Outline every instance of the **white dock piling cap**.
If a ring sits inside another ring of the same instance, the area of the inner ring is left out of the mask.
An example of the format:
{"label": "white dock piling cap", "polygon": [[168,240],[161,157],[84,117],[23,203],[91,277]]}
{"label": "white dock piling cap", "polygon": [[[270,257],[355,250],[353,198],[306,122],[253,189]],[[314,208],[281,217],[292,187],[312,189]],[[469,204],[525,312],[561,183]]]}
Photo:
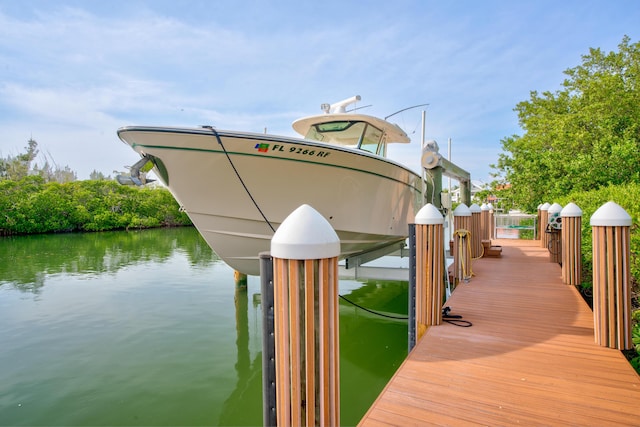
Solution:
{"label": "white dock piling cap", "polygon": [[543,211],[547,211],[551,205],[547,202],[546,202],[540,206],[539,209],[539,210]]}
{"label": "white dock piling cap", "polygon": [[472,213],[478,213],[482,210],[480,206],[479,206],[475,203],[473,203],[469,208]]}
{"label": "white dock piling cap", "polygon": [[467,207],[467,205],[463,203],[462,203],[455,208],[457,209],[454,209],[453,214],[455,216],[461,216],[465,217],[468,216],[472,216],[471,210]]}
{"label": "white dock piling cap", "polygon": [[484,203],[481,206],[481,211],[488,211],[490,210],[490,206],[488,204]]}
{"label": "white dock piling cap", "polygon": [[624,209],[613,201],[609,201],[596,210],[590,219],[590,226],[632,226],[632,218]]}
{"label": "white dock piling cap", "polygon": [[444,224],[444,218],[438,209],[432,204],[428,203],[422,207],[416,215],[415,220],[415,224],[427,225]]}
{"label": "white dock piling cap", "polygon": [[559,213],[562,211],[562,207],[561,205],[557,203],[554,203],[548,207],[548,210],[549,214],[555,213]]}
{"label": "white dock piling cap", "polygon": [[299,260],[332,258],[340,255],[340,242],[336,233],[330,224],[322,215],[309,205],[303,204],[291,213],[283,222],[275,233],[271,241],[271,255],[278,258]]}
{"label": "white dock piling cap", "polygon": [[582,217],[582,211],[575,203],[571,202],[564,207],[560,213],[561,218],[562,217]]}

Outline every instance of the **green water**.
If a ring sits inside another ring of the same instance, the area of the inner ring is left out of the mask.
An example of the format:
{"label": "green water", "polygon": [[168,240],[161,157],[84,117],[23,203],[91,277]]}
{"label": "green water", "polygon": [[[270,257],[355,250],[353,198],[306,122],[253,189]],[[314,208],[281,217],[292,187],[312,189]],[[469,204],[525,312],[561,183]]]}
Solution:
{"label": "green water", "polygon": [[[217,258],[193,228],[124,232],[52,235],[0,238],[0,425],[85,426],[262,425],[261,344],[262,320],[259,277],[250,277],[246,291],[236,291],[232,270]],[[341,424],[356,424],[406,356],[407,321],[386,319],[368,313],[340,300],[341,392]],[[364,307],[391,313],[407,314],[407,283],[399,282],[341,280],[340,293]]]}

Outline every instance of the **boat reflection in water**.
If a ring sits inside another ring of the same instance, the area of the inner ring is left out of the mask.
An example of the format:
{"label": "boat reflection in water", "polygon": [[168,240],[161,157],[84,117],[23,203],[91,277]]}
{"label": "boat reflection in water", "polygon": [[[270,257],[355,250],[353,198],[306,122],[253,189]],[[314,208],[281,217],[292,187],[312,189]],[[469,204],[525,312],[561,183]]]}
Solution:
{"label": "boat reflection in water", "polygon": [[[221,261],[193,228],[139,231],[11,237],[0,240],[0,275],[0,413],[0,421],[9,425],[262,425],[261,349],[262,320],[259,277],[249,277],[246,290],[235,287],[233,270]],[[342,424],[356,424],[407,354],[407,321],[382,318],[366,312],[342,300],[340,306]],[[392,282],[340,280],[340,293],[359,305],[382,312],[406,314],[407,282]]]}

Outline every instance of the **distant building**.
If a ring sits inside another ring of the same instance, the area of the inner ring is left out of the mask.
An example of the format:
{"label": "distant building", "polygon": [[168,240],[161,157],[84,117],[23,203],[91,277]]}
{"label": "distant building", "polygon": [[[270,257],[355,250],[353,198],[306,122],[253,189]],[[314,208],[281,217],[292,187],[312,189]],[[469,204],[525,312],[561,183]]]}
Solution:
{"label": "distant building", "polygon": [[[493,204],[495,212],[504,212],[505,210],[509,210],[511,205],[508,200],[497,196],[494,194],[492,194],[487,197],[487,202]],[[511,188],[511,184],[502,184],[496,186],[496,191],[498,191]]]}
{"label": "distant building", "polygon": [[[481,181],[477,181],[471,180],[471,184],[470,192],[472,201],[474,197],[478,192],[490,189],[489,185],[484,183]],[[458,203],[461,201],[460,194],[460,187],[458,187],[454,189],[453,188],[451,197],[453,202]]]}

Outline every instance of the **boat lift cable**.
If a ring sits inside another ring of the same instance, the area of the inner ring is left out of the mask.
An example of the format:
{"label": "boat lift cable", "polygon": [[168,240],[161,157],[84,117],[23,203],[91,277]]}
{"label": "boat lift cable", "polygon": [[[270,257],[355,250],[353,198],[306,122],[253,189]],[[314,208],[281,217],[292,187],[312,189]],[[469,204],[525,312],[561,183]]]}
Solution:
{"label": "boat lift cable", "polygon": [[224,146],[220,137],[218,133],[213,126],[205,125],[201,127],[211,130],[217,141],[221,147],[226,156],[229,163],[236,175],[239,181],[242,185],[245,191],[264,220],[273,232],[275,233],[275,229],[269,221],[259,206],[244,182],[238,171],[232,161],[229,154]]}
{"label": "boat lift cable", "polygon": [[372,310],[364,307],[356,303],[341,295],[338,296],[348,303],[356,307],[375,315],[388,318],[402,320],[408,320],[408,317],[404,316],[397,316],[389,315]]}
{"label": "boat lift cable", "polygon": [[[442,320],[453,325],[461,327],[472,327],[472,322],[463,319],[461,315],[455,315],[449,314],[451,310],[449,306],[443,308],[442,314],[443,316]],[[401,320],[409,320],[409,318],[405,316],[395,316],[382,313],[366,308],[350,300],[342,295],[338,296],[343,299],[343,300],[352,305],[365,311],[375,315],[387,318]]]}
{"label": "boat lift cable", "polygon": [[427,175],[430,180],[432,185],[431,186],[432,189],[431,194],[431,198],[430,203],[434,204],[435,196],[435,182],[433,177],[428,173],[422,175]]}

